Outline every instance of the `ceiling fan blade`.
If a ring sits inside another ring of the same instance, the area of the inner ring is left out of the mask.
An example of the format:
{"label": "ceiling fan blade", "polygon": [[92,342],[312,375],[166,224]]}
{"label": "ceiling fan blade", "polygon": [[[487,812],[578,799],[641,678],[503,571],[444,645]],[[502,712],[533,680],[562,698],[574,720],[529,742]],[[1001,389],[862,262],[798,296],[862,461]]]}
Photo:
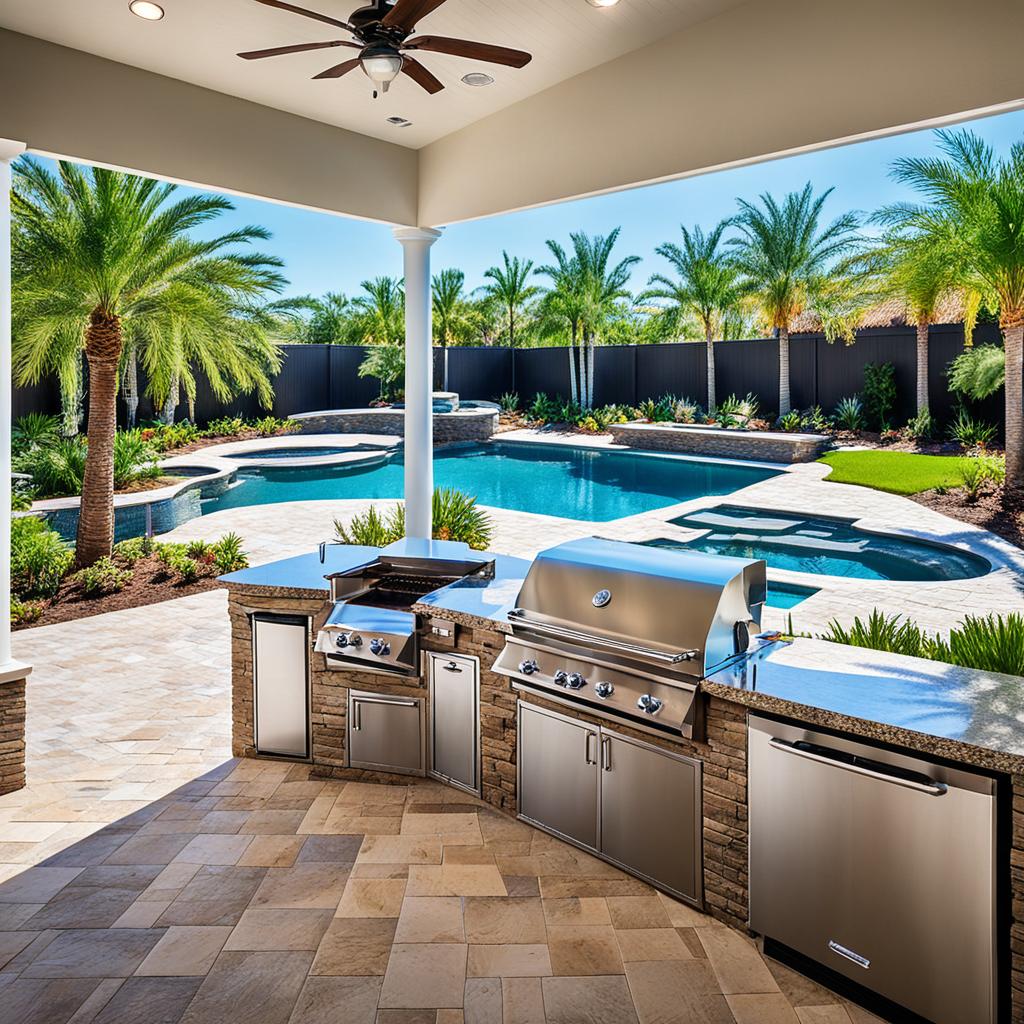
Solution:
{"label": "ceiling fan blade", "polygon": [[333,26],[342,28],[348,31],[353,31],[353,27],[346,22],[332,18],[280,0],[255,0],[257,2],[267,6],[283,10],[316,20]]}
{"label": "ceiling fan blade", "polygon": [[360,66],[360,58],[355,58],[336,65],[314,76],[314,80],[323,79],[336,79],[341,77]]}
{"label": "ceiling fan blade", "polygon": [[501,46],[439,36],[420,36],[405,42],[402,48],[408,48],[448,54],[518,68],[524,67],[533,60],[530,53]]}
{"label": "ceiling fan blade", "polygon": [[444,89],[444,85],[424,66],[408,55],[403,55],[403,62],[402,73],[410,77],[429,93],[433,95]]}
{"label": "ceiling fan blade", "polygon": [[447,0],[399,0],[382,20],[383,25],[390,27],[399,27],[411,32],[418,20],[422,19],[443,4]]}
{"label": "ceiling fan blade", "polygon": [[360,48],[358,44],[341,40],[291,45],[239,53],[238,56],[247,60],[253,60],[295,53],[342,46],[347,47]]}

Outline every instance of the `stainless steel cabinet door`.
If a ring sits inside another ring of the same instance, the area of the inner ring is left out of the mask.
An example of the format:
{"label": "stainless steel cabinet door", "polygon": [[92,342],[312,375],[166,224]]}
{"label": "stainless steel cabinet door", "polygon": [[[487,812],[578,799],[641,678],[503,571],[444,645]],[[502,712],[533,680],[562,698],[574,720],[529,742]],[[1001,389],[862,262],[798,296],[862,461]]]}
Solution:
{"label": "stainless steel cabinet door", "polygon": [[[830,735],[815,734],[789,725],[751,718],[749,735],[750,837],[750,926],[937,1024],[981,1024],[995,1020],[994,978],[995,962],[995,803],[991,780]],[[863,759],[852,765],[841,760],[851,755]]]}
{"label": "stainless steel cabinet door", "polygon": [[409,774],[424,774],[424,732],[422,700],[350,691],[348,714],[349,763],[351,767],[365,768]]}
{"label": "stainless steel cabinet door", "polygon": [[607,857],[696,903],[701,897],[700,870],[699,768],[697,763],[643,743],[601,730],[601,852]]}
{"label": "stainless steel cabinet door", "polygon": [[476,659],[430,654],[429,659],[429,675],[431,699],[431,760],[432,774],[473,792],[479,792],[479,670]]}
{"label": "stainless steel cabinet door", "polygon": [[252,616],[253,654],[255,747],[259,753],[304,758],[309,757],[309,620],[302,617],[261,614]]}
{"label": "stainless steel cabinet door", "polygon": [[519,788],[519,812],[523,817],[596,850],[598,839],[598,799],[599,779],[598,756],[598,730],[564,717],[520,702],[518,736]]}

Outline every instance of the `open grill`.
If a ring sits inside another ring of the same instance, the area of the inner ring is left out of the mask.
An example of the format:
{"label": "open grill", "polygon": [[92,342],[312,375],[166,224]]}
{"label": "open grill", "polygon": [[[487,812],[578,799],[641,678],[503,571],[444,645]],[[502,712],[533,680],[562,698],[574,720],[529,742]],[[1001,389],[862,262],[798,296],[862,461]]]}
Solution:
{"label": "open grill", "polygon": [[747,650],[751,633],[758,631],[766,592],[765,562],[673,551],[593,538],[561,544],[538,555],[526,577],[515,608],[508,614],[513,631],[493,669],[516,680],[518,685],[662,731],[694,737],[701,731],[701,716],[697,694],[701,680],[714,669]]}

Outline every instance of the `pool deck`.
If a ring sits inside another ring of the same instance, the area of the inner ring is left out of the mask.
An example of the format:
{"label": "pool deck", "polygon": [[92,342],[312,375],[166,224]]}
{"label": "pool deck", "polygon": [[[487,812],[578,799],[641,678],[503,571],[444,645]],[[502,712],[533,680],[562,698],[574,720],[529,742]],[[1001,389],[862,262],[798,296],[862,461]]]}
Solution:
{"label": "pool deck", "polygon": [[[795,630],[815,633],[825,630],[832,618],[848,624],[855,615],[865,616],[874,608],[907,615],[929,630],[946,632],[967,614],[986,615],[1024,606],[1024,552],[988,532],[940,514],[898,495],[823,480],[829,467],[814,463],[785,467],[779,475],[724,496],[702,497],[603,524],[489,507],[494,522],[493,550],[530,559],[540,550],[569,539],[592,535],[636,541],[658,538],[689,540],[702,532],[673,525],[672,518],[725,503],[778,512],[794,512],[854,520],[861,528],[951,545],[984,557],[993,565],[993,571],[984,577],[946,582],[890,582],[833,577],[769,569],[770,580],[821,589],[791,610],[767,608],[765,625],[785,628],[791,615]],[[334,519],[347,520],[375,504],[389,504],[380,500],[323,500],[227,509],[192,521],[166,535],[166,540],[213,539],[231,530],[242,535],[254,565],[307,551],[334,535]],[[606,437],[520,430],[499,434],[497,440],[623,451]],[[332,443],[321,435],[319,444]]]}

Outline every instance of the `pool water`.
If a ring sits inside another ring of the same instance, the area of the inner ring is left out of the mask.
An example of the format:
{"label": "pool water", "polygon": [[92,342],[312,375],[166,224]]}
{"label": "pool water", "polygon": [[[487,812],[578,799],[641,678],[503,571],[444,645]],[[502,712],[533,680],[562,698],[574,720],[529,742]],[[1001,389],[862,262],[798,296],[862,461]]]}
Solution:
{"label": "pool water", "polygon": [[[434,452],[435,486],[458,489],[476,497],[481,504],[508,509],[597,522],[602,522],[649,511],[702,496],[727,494],[777,475],[777,470],[717,462],[698,462],[669,457],[587,450],[568,446],[491,443]],[[203,503],[204,513],[237,507],[295,501],[353,498],[394,499],[402,498],[404,469],[400,453],[383,465],[358,470],[323,467],[264,467],[239,471],[239,484],[220,496]]]}
{"label": "pool water", "polygon": [[766,604],[770,607],[783,610],[792,609],[808,598],[819,592],[818,588],[806,587],[801,585],[769,581],[767,585],[767,595]]}
{"label": "pool water", "polygon": [[240,460],[257,459],[295,459],[337,455],[349,453],[355,449],[349,448],[323,446],[317,447],[281,447],[258,450],[249,450],[221,455],[223,458]]}
{"label": "pool water", "polygon": [[975,578],[992,571],[986,559],[948,546],[874,534],[852,527],[853,522],[723,506],[692,513],[672,521],[677,525],[706,531],[701,537],[685,542],[663,539],[655,542],[658,546],[740,557],[764,559],[770,567],[808,573],[872,580],[933,582]]}

